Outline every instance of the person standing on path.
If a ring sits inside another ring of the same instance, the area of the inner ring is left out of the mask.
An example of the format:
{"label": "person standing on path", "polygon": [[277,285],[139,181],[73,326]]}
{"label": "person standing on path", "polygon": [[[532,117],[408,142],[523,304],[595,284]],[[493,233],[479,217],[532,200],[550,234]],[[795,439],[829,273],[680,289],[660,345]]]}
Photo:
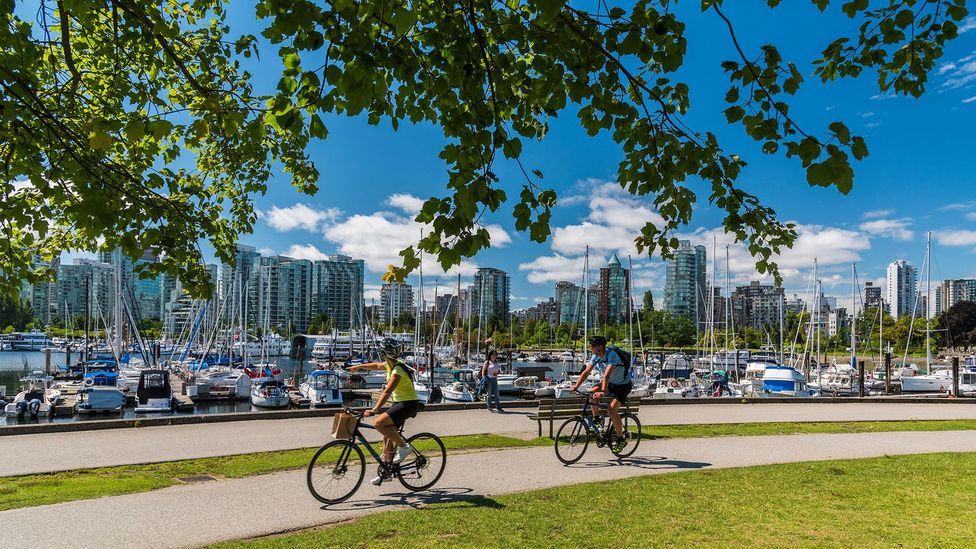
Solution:
{"label": "person standing on path", "polygon": [[487,380],[486,393],[487,391],[487,406],[489,410],[493,409],[499,412],[503,412],[500,403],[497,375],[500,373],[500,367],[497,362],[497,351],[493,349],[488,352],[485,363],[483,364],[481,374],[483,379]]}

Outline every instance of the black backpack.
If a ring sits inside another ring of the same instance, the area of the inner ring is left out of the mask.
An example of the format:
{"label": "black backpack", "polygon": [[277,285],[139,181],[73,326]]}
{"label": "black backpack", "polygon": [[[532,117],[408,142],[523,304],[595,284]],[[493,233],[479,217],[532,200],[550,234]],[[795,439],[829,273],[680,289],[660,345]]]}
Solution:
{"label": "black backpack", "polygon": [[414,370],[403,361],[397,361],[397,365],[402,367],[402,368],[406,373],[411,382],[415,381],[414,380]]}
{"label": "black backpack", "polygon": [[632,358],[631,354],[616,346],[608,346],[607,351],[613,350],[620,358],[623,365],[626,369],[627,374],[630,375],[630,370],[632,363]]}

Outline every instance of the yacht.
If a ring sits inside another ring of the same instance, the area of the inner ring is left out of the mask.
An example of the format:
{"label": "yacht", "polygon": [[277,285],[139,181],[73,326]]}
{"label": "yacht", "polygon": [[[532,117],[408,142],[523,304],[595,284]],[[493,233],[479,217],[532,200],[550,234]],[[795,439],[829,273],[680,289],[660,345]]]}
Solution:
{"label": "yacht", "polygon": [[82,386],[78,393],[77,411],[81,413],[120,412],[126,401],[125,393],[120,389],[120,383],[125,383],[128,390],[128,384],[124,377],[120,375],[117,365],[110,361],[90,361],[84,365],[84,371],[82,379]]}
{"label": "yacht", "polygon": [[686,354],[678,353],[667,357],[662,365],[653,397],[659,399],[669,399],[701,396],[701,389],[699,381],[694,371],[692,360]]}
{"label": "yacht", "polygon": [[335,371],[327,370],[316,370],[309,373],[299,387],[299,393],[310,401],[312,407],[339,406],[343,405],[343,400],[340,388],[340,381],[339,376]]}
{"label": "yacht", "polygon": [[952,380],[951,369],[944,366],[933,366],[931,373],[924,375],[916,375],[908,377],[901,377],[901,383],[902,393],[944,393],[952,390]]}

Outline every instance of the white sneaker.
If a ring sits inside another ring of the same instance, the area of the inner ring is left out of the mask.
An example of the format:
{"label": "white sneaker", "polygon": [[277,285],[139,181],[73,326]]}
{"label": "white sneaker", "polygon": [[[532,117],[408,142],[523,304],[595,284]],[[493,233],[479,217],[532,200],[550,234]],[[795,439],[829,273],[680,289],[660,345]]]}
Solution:
{"label": "white sneaker", "polygon": [[382,483],[384,479],[380,476],[376,476],[376,477],[370,480],[370,483],[375,486],[380,486]]}
{"label": "white sneaker", "polygon": [[399,464],[413,452],[413,447],[409,444],[408,444],[399,449],[396,455],[393,459],[393,464]]}

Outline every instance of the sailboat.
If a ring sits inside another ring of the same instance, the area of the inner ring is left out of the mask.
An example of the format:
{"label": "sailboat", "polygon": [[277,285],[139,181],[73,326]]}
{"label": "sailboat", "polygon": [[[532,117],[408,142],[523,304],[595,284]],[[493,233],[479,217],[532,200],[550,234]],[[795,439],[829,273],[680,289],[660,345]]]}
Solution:
{"label": "sailboat", "polygon": [[[928,302],[926,313],[926,375],[901,376],[902,393],[945,393],[952,390],[953,381],[950,367],[946,365],[935,366],[932,361],[931,344],[931,317],[927,308],[933,305]],[[925,269],[927,277],[926,294],[931,301],[931,233],[928,233],[925,260]],[[906,345],[903,362],[906,362],[915,320],[915,314],[918,308],[918,296],[916,291],[916,302],[913,308],[909,332],[909,339]]]}

